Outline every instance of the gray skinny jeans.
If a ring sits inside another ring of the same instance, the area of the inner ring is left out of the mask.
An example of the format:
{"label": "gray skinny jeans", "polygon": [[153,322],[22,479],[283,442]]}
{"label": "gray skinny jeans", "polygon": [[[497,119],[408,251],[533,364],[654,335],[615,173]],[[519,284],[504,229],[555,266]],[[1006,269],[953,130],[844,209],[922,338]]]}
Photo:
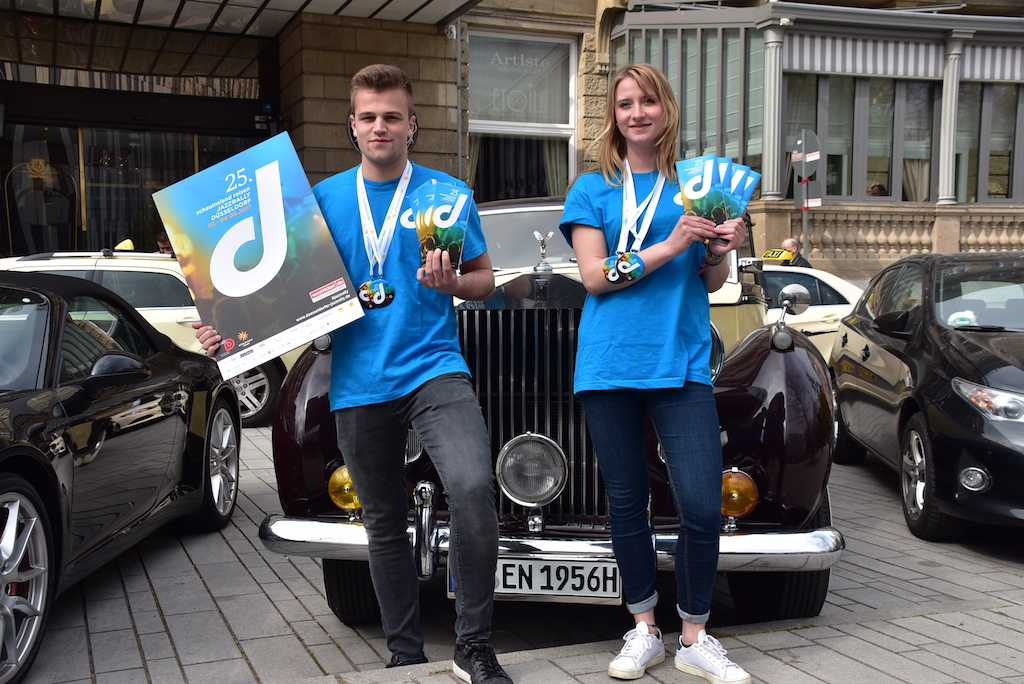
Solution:
{"label": "gray skinny jeans", "polygon": [[339,447],[344,457],[363,508],[363,519],[368,538],[370,572],[380,608],[389,651],[408,661],[423,656],[423,640],[419,612],[419,581],[407,527],[411,493],[406,485],[404,461],[407,427],[414,429],[438,472],[451,514],[449,556],[457,610],[456,641],[460,644],[490,640],[498,534],[494,475],[485,420],[467,374],[449,373],[430,380],[411,393],[392,402],[335,410]]}

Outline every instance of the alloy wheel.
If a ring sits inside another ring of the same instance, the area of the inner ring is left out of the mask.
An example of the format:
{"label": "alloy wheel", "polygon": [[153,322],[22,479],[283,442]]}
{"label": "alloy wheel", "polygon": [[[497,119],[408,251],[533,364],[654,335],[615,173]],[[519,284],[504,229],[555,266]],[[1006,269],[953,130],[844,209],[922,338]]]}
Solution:
{"label": "alloy wheel", "polygon": [[211,422],[211,436],[208,448],[209,483],[212,500],[219,515],[226,516],[233,508],[237,492],[239,462],[237,436],[233,419],[228,410],[222,406],[216,410]]}
{"label": "alloy wheel", "polygon": [[7,488],[0,496],[0,515],[3,519],[0,535],[0,575],[2,582],[0,593],[0,684],[19,678],[32,661],[41,638],[48,601],[50,574],[50,559],[47,522],[40,514],[31,498],[18,488]]}
{"label": "alloy wheel", "polygon": [[911,430],[908,436],[907,447],[902,456],[901,479],[901,486],[906,510],[909,516],[915,519],[920,517],[926,504],[927,472],[927,461],[924,447],[920,434],[915,430]]}

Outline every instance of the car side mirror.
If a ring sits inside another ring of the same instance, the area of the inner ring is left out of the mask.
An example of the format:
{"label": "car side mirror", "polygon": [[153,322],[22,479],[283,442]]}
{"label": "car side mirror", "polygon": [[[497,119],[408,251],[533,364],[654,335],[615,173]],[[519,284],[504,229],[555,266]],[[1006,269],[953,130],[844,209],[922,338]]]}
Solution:
{"label": "car side mirror", "polygon": [[741,272],[745,273],[758,274],[762,274],[763,259],[754,257],[740,257],[738,260],[738,267]]}
{"label": "car side mirror", "polygon": [[120,351],[108,351],[101,355],[94,363],[90,370],[90,376],[83,382],[83,387],[91,397],[95,397],[103,388],[134,383],[150,377],[152,373],[143,360],[131,354]]}
{"label": "car side mirror", "polygon": [[897,311],[887,312],[876,317],[873,324],[878,331],[889,336],[897,338],[906,339],[910,337],[910,332],[907,330],[909,319],[910,310]]}
{"label": "car side mirror", "polygon": [[810,294],[805,286],[793,283],[784,287],[779,294],[779,303],[788,315],[799,315],[805,312],[810,305]]}

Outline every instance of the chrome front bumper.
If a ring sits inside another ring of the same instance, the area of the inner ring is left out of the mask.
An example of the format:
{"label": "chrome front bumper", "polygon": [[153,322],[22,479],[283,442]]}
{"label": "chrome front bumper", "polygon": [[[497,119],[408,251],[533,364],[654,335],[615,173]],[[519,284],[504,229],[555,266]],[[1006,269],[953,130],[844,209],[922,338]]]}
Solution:
{"label": "chrome front bumper", "polygon": [[[827,569],[837,562],[845,546],[842,536],[835,528],[825,527],[817,530],[721,535],[718,571],[813,571]],[[362,523],[288,517],[271,513],[261,524],[259,535],[265,547],[272,552],[286,555],[347,560],[368,560],[367,537]],[[615,560],[610,541],[501,537],[499,541],[499,554],[501,558],[579,560]],[[414,541],[421,576],[430,577],[437,564],[446,564],[449,547],[448,529],[437,526],[433,532],[421,537],[413,524],[408,532]],[[653,538],[660,570],[674,569],[675,534],[655,534]],[[419,544],[417,539],[433,539],[430,544]]]}

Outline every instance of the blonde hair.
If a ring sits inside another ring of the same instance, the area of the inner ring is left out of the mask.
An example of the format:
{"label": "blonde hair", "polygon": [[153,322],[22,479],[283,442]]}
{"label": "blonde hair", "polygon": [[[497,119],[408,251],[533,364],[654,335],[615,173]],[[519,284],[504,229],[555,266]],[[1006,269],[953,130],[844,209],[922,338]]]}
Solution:
{"label": "blonde hair", "polygon": [[609,86],[605,118],[602,130],[595,142],[598,154],[598,167],[609,185],[621,185],[624,171],[624,160],[626,153],[626,140],[618,129],[615,114],[616,90],[620,83],[627,78],[634,79],[644,94],[662,105],[665,116],[665,128],[656,142],[656,165],[658,170],[670,180],[676,180],[675,165],[677,158],[677,140],[680,123],[680,111],[670,84],[661,70],[648,63],[635,63],[622,68],[615,74]]}

